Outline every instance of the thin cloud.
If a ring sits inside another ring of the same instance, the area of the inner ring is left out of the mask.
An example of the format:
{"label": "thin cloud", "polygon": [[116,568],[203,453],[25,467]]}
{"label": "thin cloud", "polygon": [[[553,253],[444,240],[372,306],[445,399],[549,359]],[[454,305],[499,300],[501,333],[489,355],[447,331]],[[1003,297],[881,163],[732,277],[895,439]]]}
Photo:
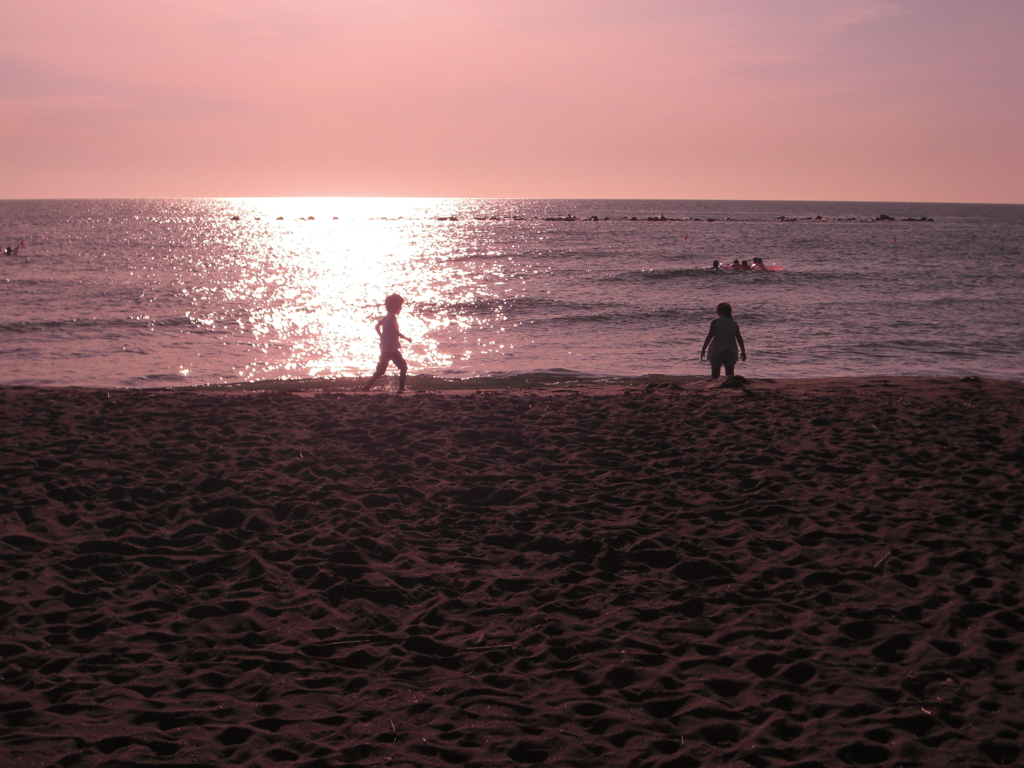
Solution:
{"label": "thin cloud", "polygon": [[979,3],[966,15],[960,3],[865,0],[851,3],[574,0],[499,2],[384,0],[247,0],[178,0],[65,2],[40,0],[6,8],[0,84],[0,161],[37,196],[100,195],[332,194],[576,196],[960,199],[959,189],[972,189],[972,199],[1024,202],[1024,182],[1004,173],[1020,156],[1023,7],[1014,3]]}

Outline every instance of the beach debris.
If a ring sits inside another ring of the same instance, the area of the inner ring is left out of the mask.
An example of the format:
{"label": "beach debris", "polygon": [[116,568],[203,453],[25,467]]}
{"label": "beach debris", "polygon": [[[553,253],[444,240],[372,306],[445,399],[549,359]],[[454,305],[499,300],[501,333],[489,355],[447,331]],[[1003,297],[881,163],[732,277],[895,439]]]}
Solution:
{"label": "beach debris", "polygon": [[741,375],[737,375],[731,376],[727,376],[718,384],[719,388],[734,389],[743,389],[747,387],[749,383],[747,379]]}

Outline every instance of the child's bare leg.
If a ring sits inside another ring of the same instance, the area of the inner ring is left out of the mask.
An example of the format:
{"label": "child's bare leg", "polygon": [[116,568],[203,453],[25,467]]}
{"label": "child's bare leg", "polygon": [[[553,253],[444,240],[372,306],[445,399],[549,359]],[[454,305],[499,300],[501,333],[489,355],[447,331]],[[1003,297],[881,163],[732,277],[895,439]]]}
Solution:
{"label": "child's bare leg", "polygon": [[399,383],[398,392],[400,393],[404,392],[405,387],[405,383],[408,367],[403,361],[399,368]]}
{"label": "child's bare leg", "polygon": [[725,373],[727,377],[734,376],[735,370],[735,364],[728,361],[725,365]]}
{"label": "child's bare leg", "polygon": [[382,357],[376,369],[369,382],[363,387],[364,391],[369,391],[378,380],[383,376],[389,361],[382,356]]}
{"label": "child's bare leg", "polygon": [[712,371],[711,378],[716,379],[720,377],[721,369],[721,363],[712,363]]}

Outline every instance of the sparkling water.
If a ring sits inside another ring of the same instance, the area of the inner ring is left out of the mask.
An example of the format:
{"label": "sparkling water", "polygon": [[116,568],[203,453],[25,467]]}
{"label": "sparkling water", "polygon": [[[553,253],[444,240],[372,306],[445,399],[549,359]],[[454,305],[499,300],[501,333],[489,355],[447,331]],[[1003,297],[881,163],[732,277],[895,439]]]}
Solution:
{"label": "sparkling water", "polygon": [[[865,375],[1024,377],[1024,206],[800,202],[284,198],[280,199],[0,201],[0,249],[23,244],[14,255],[0,255],[0,383],[66,386],[153,387],[286,379],[366,377],[379,356],[374,325],[390,292],[407,300],[399,319],[411,373],[445,379],[491,377],[516,382],[708,375],[699,351],[719,301],[731,302],[750,356],[736,371],[753,378]],[[783,266],[780,272],[709,270],[712,263],[754,259]]]}

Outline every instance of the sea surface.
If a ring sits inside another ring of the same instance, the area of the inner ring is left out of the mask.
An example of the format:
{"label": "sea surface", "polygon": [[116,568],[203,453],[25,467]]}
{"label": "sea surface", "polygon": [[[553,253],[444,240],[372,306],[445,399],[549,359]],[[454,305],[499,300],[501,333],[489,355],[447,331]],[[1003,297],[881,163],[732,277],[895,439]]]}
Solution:
{"label": "sea surface", "polygon": [[[23,243],[16,255],[0,255],[0,385],[164,387],[284,380],[359,378],[371,373],[379,353],[374,327],[386,295],[395,291],[407,299],[400,320],[410,372],[442,383],[483,377],[508,386],[709,374],[698,354],[719,301],[731,302],[750,356],[736,371],[750,378],[911,375],[1024,379],[1024,206],[742,201],[264,198],[242,199],[0,201],[0,250]],[[777,272],[711,271],[711,263],[757,257],[783,267]]]}

